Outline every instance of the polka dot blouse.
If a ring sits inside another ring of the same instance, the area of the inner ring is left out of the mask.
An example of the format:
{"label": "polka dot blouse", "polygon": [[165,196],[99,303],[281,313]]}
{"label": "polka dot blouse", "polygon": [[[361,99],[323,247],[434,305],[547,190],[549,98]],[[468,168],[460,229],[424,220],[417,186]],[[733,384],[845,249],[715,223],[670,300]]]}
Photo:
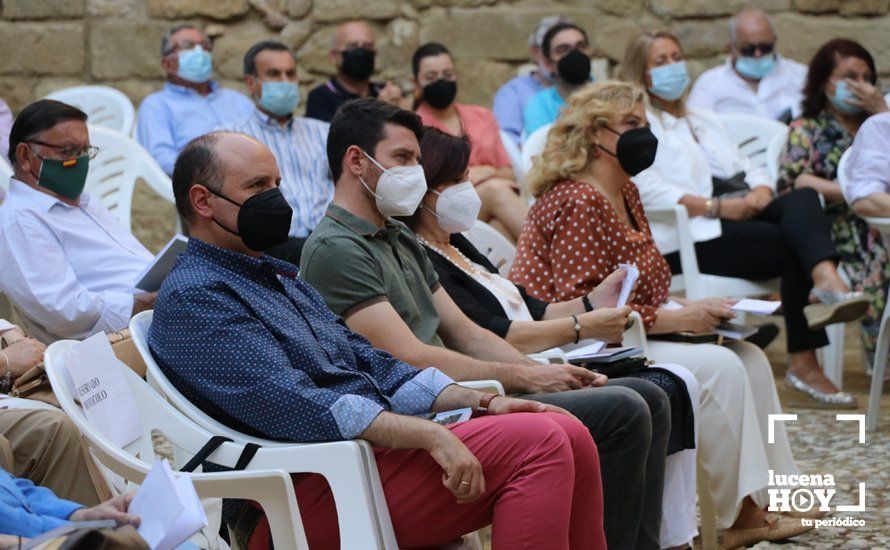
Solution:
{"label": "polka dot blouse", "polygon": [[525,286],[529,294],[539,299],[552,302],[570,300],[587,294],[622,263],[634,263],[641,272],[632,307],[640,313],[648,329],[655,322],[656,310],[666,299],[671,278],[670,268],[655,246],[636,186],[630,182],[621,190],[629,213],[639,230],[625,223],[605,196],[588,183],[565,181],[556,185],[533,205],[524,224],[517,248],[517,255],[509,276],[516,284]]}

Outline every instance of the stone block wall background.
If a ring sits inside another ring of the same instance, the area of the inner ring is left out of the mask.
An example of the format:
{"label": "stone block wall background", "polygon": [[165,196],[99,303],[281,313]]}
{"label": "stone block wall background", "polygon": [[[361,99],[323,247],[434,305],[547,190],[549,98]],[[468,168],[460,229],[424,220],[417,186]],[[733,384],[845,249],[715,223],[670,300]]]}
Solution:
{"label": "stone block wall background", "polygon": [[527,38],[536,22],[545,15],[564,14],[588,29],[595,55],[616,65],[630,36],[642,29],[665,27],[676,33],[683,42],[694,74],[723,61],[729,15],[748,5],[771,12],[780,37],[780,52],[803,63],[826,40],[839,35],[859,40],[874,54],[880,73],[890,77],[890,0],[365,0],[2,0],[0,13],[0,94],[16,112],[29,102],[57,89],[84,83],[101,83],[120,88],[136,102],[162,85],[163,75],[159,65],[159,41],[166,28],[181,22],[195,22],[216,37],[214,57],[217,76],[225,85],[240,86],[242,55],[251,44],[263,38],[276,37],[297,50],[299,74],[304,90],[325,79],[331,70],[327,52],[334,27],[343,20],[361,17],[372,21],[378,35],[378,79],[391,79],[410,90],[409,58],[416,45],[437,39],[450,47],[457,61],[462,101],[489,104],[497,87],[516,73],[516,68],[528,59]]}

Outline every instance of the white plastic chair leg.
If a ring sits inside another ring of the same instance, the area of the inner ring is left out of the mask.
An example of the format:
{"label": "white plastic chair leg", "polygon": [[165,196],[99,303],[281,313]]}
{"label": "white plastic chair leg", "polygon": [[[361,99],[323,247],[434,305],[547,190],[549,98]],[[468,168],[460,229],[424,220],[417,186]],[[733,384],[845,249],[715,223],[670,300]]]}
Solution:
{"label": "white plastic chair leg", "polygon": [[880,327],[876,348],[874,363],[872,371],[872,378],[869,396],[869,401],[866,422],[866,427],[868,432],[872,432],[876,431],[880,412],[880,403],[883,389],[884,375],[888,358],[888,348],[890,348],[890,307],[885,307]]}
{"label": "white plastic chair leg", "polygon": [[829,342],[828,346],[820,350],[821,358],[824,372],[826,376],[838,389],[842,389],[843,383],[844,351],[845,330],[846,325],[841,323],[826,326]]}

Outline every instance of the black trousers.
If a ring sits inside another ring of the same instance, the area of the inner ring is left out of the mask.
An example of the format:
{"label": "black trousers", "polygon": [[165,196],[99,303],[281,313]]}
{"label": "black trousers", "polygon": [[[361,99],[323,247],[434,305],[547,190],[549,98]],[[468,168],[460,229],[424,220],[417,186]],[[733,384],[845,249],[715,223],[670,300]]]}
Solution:
{"label": "black trousers", "polygon": [[275,246],[265,251],[268,255],[281,260],[289,262],[299,267],[302,250],[308,237],[304,238],[298,238],[288,237],[287,241],[280,245]]}
{"label": "black trousers", "polygon": [[566,409],[578,418],[589,430],[597,446],[600,459],[604,504],[604,529],[609,549],[658,550],[663,503],[665,458],[671,427],[671,408],[669,398],[661,388],[645,379],[629,378],[610,379],[606,386],[545,394],[522,395],[524,398],[555,405]]}
{"label": "black trousers", "polygon": [[[721,220],[722,234],[718,238],[695,244],[696,254],[701,273],[754,280],[767,280],[781,276],[781,288],[788,350],[793,353],[815,349],[829,344],[825,330],[812,331],[808,328],[803,312],[813,285],[810,274],[814,266],[824,260],[837,260],[839,255],[831,240],[831,225],[821,206],[817,193],[811,189],[799,189],[776,197],[756,218],[744,221]],[[665,256],[674,274],[681,273],[679,254],[675,252]]]}

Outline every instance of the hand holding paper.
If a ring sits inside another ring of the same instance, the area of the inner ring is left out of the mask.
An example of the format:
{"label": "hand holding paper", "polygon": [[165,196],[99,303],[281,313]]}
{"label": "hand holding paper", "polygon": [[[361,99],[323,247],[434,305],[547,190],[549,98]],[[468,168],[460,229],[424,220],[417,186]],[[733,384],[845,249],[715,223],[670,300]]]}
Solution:
{"label": "hand holding paper", "polygon": [[626,275],[622,284],[617,303],[617,308],[626,305],[629,299],[639,277],[639,270],[634,264],[619,264],[619,267],[626,270]]}
{"label": "hand holding paper", "polygon": [[761,315],[769,315],[775,312],[781,305],[781,301],[769,301],[753,299],[742,299],[735,303],[731,309],[738,312],[743,312]]}
{"label": "hand holding paper", "polygon": [[142,519],[137,531],[153,550],[173,550],[208,523],[204,510],[190,478],[183,474],[175,476],[166,460],[156,460],[132,501],[128,513],[137,515]]}

